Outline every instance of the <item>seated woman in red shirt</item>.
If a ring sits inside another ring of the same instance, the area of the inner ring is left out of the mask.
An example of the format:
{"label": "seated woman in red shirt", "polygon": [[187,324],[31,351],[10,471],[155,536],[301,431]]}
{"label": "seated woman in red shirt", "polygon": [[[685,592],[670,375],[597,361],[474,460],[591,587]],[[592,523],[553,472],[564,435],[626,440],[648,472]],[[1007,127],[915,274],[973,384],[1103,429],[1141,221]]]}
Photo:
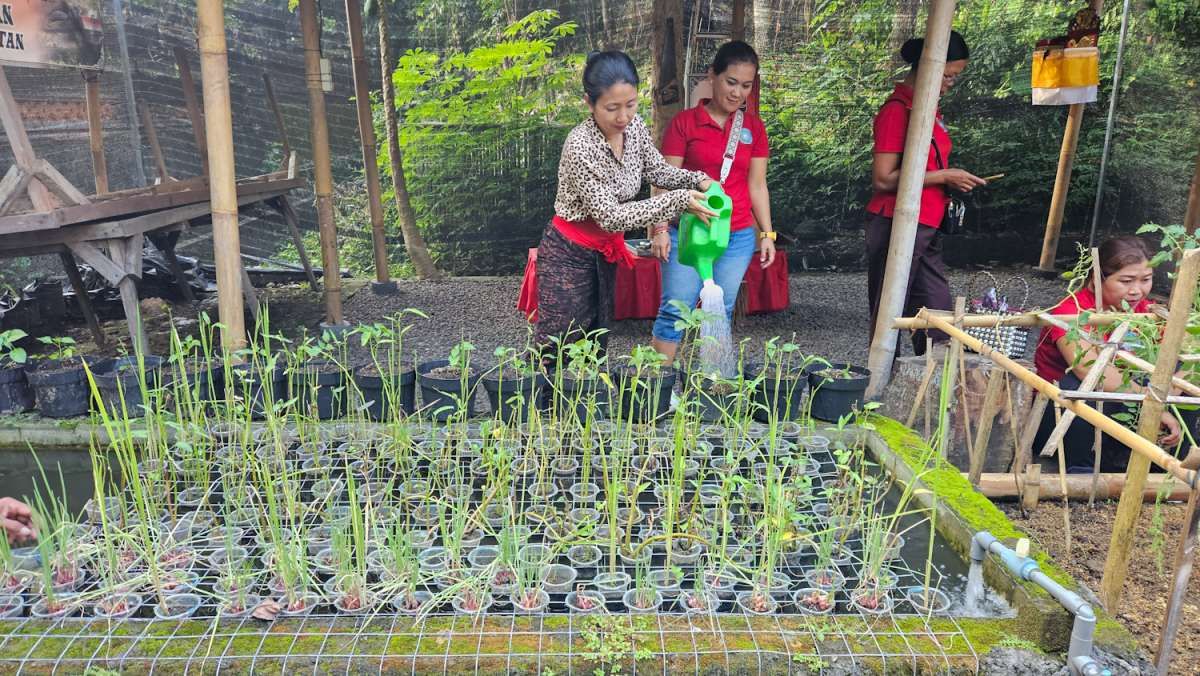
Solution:
{"label": "seated woman in red shirt", "polygon": [[[1127,311],[1143,313],[1150,311],[1149,295],[1153,280],[1149,249],[1141,239],[1132,235],[1107,239],[1099,249],[1099,265],[1101,273],[1102,311]],[[1042,331],[1035,353],[1037,375],[1067,390],[1076,390],[1098,356],[1099,347],[1090,343],[1072,340],[1063,329],[1048,325]],[[1069,472],[1093,472],[1095,431],[1091,424],[1076,417],[1062,440]],[[1082,289],[1064,299],[1049,312],[1053,315],[1075,315],[1084,310],[1097,310],[1093,279],[1089,276]],[[1131,449],[1105,434],[1101,446],[1100,472],[1124,472]],[[1110,392],[1121,391],[1141,392],[1146,388],[1136,383],[1127,383],[1115,367],[1109,365],[1097,389]],[[1181,436],[1180,422],[1169,411],[1162,416],[1163,435],[1158,443],[1169,450],[1177,444]],[[1034,443],[1035,454],[1044,447],[1056,423],[1053,406],[1048,406]],[[1109,414],[1116,412],[1115,405],[1110,404]]]}

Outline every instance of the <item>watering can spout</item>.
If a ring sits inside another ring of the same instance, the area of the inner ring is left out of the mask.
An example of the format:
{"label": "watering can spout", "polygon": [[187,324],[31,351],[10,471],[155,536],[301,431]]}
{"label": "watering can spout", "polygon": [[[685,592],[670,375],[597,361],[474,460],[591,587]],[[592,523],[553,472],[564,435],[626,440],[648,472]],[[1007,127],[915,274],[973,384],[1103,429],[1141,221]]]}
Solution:
{"label": "watering can spout", "polygon": [[701,219],[687,212],[680,218],[678,260],[683,264],[688,265],[696,269],[701,279],[707,281],[713,280],[713,268],[715,261],[725,252],[729,243],[732,209],[732,201],[717,182],[713,181],[705,194],[705,206],[715,213],[706,225]]}

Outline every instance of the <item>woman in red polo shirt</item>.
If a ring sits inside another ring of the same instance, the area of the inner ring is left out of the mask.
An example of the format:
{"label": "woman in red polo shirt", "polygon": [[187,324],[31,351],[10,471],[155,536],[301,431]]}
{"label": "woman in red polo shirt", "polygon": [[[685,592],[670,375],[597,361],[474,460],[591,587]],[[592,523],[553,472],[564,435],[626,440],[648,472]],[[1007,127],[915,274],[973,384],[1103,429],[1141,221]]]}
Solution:
{"label": "woman in red polo shirt", "polygon": [[[1103,311],[1150,312],[1149,295],[1153,280],[1153,271],[1149,263],[1151,255],[1145,243],[1136,236],[1123,236],[1107,240],[1098,248]],[[1077,389],[1097,358],[1099,350],[1096,345],[1071,339],[1065,330],[1048,325],[1042,330],[1035,353],[1037,375],[1067,390]],[[1091,472],[1094,466],[1094,427],[1077,417],[1065,433],[1063,444],[1068,471]],[[1085,310],[1097,310],[1094,280],[1089,276],[1081,289],[1063,299],[1049,312],[1053,315],[1076,315]],[[1105,472],[1124,472],[1131,450],[1106,434],[1102,441],[1100,471]],[[1103,391],[1145,392],[1146,388],[1136,383],[1126,383],[1121,373],[1110,365],[1096,389]],[[1174,446],[1181,437],[1180,424],[1173,414],[1167,412],[1162,415],[1163,434],[1159,441],[1166,449]],[[1035,452],[1043,448],[1056,424],[1053,406],[1048,406],[1034,441]],[[1125,341],[1133,338],[1127,335]]]}
{"label": "woman in red polo shirt", "polygon": [[[727,316],[731,316],[741,282],[757,251],[758,263],[765,268],[775,261],[775,234],[772,226],[766,175],[769,146],[765,127],[757,112],[758,56],[752,47],[743,41],[731,41],[719,47],[709,71],[712,97],[676,115],[662,140],[662,153],[668,163],[683,169],[702,172],[720,183],[733,202],[730,243],[714,266],[714,282],[723,289]],[[699,299],[702,282],[696,270],[679,262],[677,257],[678,225],[661,222],[652,229],[652,253],[662,260],[662,296],[659,312],[653,327],[652,347],[673,361],[683,333],[675,327],[681,315],[672,301],[680,301],[687,307],[694,307]],[[726,169],[726,155],[731,147],[734,154]],[[737,139],[730,143],[733,133]]]}
{"label": "woman in red polo shirt", "polygon": [[[917,38],[908,40],[901,49],[901,56],[912,68],[883,104],[874,120],[873,196],[867,206],[866,239],[870,320],[870,332],[873,337],[886,266],[903,153],[919,63],[925,40]],[[904,314],[909,317],[922,307],[947,310],[953,306],[943,261],[939,231],[948,200],[946,188],[966,193],[987,183],[965,170],[949,167],[951,140],[939,110],[936,116],[930,149],[925,161],[926,169]],[[951,32],[940,94],[945,95],[967,66],[970,51],[959,32]],[[918,330],[913,337],[914,353],[921,356],[925,349],[925,334]],[[944,333],[934,331],[930,335],[936,343],[948,340]]]}

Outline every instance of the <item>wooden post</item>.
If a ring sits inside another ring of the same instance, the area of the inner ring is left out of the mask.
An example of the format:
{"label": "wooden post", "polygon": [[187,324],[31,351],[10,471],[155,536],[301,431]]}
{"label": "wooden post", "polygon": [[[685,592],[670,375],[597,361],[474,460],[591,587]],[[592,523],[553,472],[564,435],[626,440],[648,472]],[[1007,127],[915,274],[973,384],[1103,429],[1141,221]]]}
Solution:
{"label": "wooden post", "polygon": [[[892,325],[893,318],[903,313],[918,223],[920,200],[925,178],[925,167],[922,163],[910,162],[902,164],[892,225],[888,256],[874,334],[869,354],[870,382],[867,398],[879,398],[889,381],[897,343],[897,332]],[[942,77],[944,73],[955,0],[933,0],[927,21],[925,44],[919,66],[914,95],[914,103],[909,119],[905,144],[905,154],[910,157],[924,157],[930,145]]]}
{"label": "wooden post", "polygon": [[[1160,419],[1165,407],[1164,400],[1168,394],[1177,365],[1181,342],[1185,335],[1200,272],[1200,248],[1186,251],[1182,257],[1169,303],[1169,315],[1149,386],[1149,395],[1141,406],[1137,433],[1151,443],[1157,439],[1160,427]],[[1126,484],[1119,503],[1101,583],[1100,597],[1106,608],[1112,610],[1118,607],[1127,573],[1128,556],[1136,534],[1136,525],[1142,506],[1142,493],[1150,463],[1148,457],[1135,453],[1129,457]]]}
{"label": "wooden post", "polygon": [[290,160],[292,150],[283,115],[274,91],[273,84],[269,74],[264,72],[262,76],[263,78],[266,96],[279,130],[285,168]]}
{"label": "wooden post", "polygon": [[296,247],[300,261],[308,279],[310,287],[313,291],[318,291],[318,285],[301,235],[299,218],[286,196],[281,196],[272,200],[269,204],[278,211],[285,221],[289,229],[293,242]]}
{"label": "wooden post", "polygon": [[1084,104],[1074,104],[1069,107],[1067,123],[1060,152],[1058,167],[1044,238],[1041,254],[1037,268],[1044,271],[1053,272],[1055,268],[1055,259],[1065,211],[1067,195],[1080,131]]}
{"label": "wooden post", "polygon": [[683,18],[683,3],[678,0],[653,0],[652,62],[653,70],[652,110],[653,134],[656,145],[660,143],[670,121],[685,106],[683,81],[687,74],[683,72],[683,35],[685,28]]}
{"label": "wooden post", "polygon": [[339,325],[343,324],[342,291],[332,196],[332,174],[325,100],[322,84],[319,19],[315,0],[299,0],[299,11],[303,35],[306,81],[309,96],[311,133],[317,213],[320,233],[323,267],[323,282],[327,325]]}
{"label": "wooden post", "polygon": [[[365,54],[361,8],[359,0],[345,0],[349,36],[352,55],[355,98],[367,189],[369,213],[372,229],[373,250],[377,285],[390,285],[382,196],[376,151],[376,142],[369,90],[369,80]],[[385,7],[380,7],[377,11],[387,11]]]}
{"label": "wooden post", "polygon": [[205,152],[201,155],[207,157],[218,295],[219,321],[224,325],[222,344],[227,353],[242,349],[246,344],[242,281],[242,270],[233,135],[223,5],[222,0],[197,0],[197,22],[205,112],[207,119]]}
{"label": "wooden post", "polygon": [[170,177],[166,167],[165,160],[161,147],[153,120],[148,108],[144,102],[138,102],[138,109],[156,167],[160,182],[165,183],[169,181]]}
{"label": "wooden post", "polygon": [[745,23],[747,7],[747,0],[733,0],[732,5],[732,15],[731,40],[745,41]]}
{"label": "wooden post", "polygon": [[1004,387],[1006,380],[1006,375],[1003,369],[993,365],[989,375],[976,435],[975,441],[972,448],[973,453],[970,459],[969,478],[972,485],[978,487],[987,456],[987,450],[990,440],[994,421],[1000,409],[1001,397],[1005,396]]}
{"label": "wooden post", "polygon": [[106,345],[107,339],[100,326],[85,285],[80,274],[74,257],[69,250],[63,249],[59,255],[65,271],[76,296],[76,302],[98,345]]}
{"label": "wooden post", "polygon": [[1178,631],[1184,603],[1196,554],[1198,535],[1200,528],[1200,510],[1197,503],[1200,498],[1200,490],[1192,489],[1189,499],[1184,524],[1184,528],[1175,560],[1173,582],[1155,659],[1157,673],[1161,676],[1166,676],[1169,672],[1173,644]]}
{"label": "wooden post", "polygon": [[1024,512],[1029,513],[1036,509],[1040,498],[1041,480],[1041,464],[1034,463],[1029,466],[1025,475],[1024,484],[1021,494],[1021,504]]}
{"label": "wooden post", "polygon": [[[1043,245],[1037,269],[1048,272],[1055,272],[1055,261],[1066,205],[1066,201],[1081,127],[1084,104],[1074,104],[1069,106],[1067,122],[1062,143],[1050,208],[1045,231]],[[1102,16],[1102,0],[1091,0],[1091,6],[1098,15]]]}
{"label": "wooden post", "polygon": [[[210,174],[207,143],[206,138],[205,120],[201,110],[200,102],[196,100],[195,86],[186,50],[181,47],[175,47],[174,52],[179,72],[181,87],[201,162],[201,173],[206,176]],[[228,80],[226,67],[224,80]],[[221,30],[223,35],[223,26]]]}
{"label": "wooden post", "polygon": [[96,190],[97,196],[109,192],[109,185],[106,160],[104,152],[100,93],[99,84],[99,73],[95,71],[84,71],[86,108],[88,120],[89,142],[92,159]]}
{"label": "wooden post", "polygon": [[1184,224],[1189,233],[1194,233],[1200,226],[1200,153],[1197,157],[1195,170],[1190,188],[1185,217]]}
{"label": "wooden post", "polygon": [[[938,452],[943,459],[947,457],[951,439],[954,437],[953,424],[950,419],[955,403],[961,399],[955,396],[958,388],[962,363],[962,345],[960,341],[952,339],[947,352],[947,357],[942,374],[943,380],[942,385],[949,388],[949,400],[947,408],[938,412],[939,418],[939,428],[943,431],[939,439]],[[965,313],[966,299],[960,296],[955,299],[954,316],[955,325],[961,327],[961,320]],[[965,398],[960,402],[959,413],[964,416],[964,439],[970,440],[969,422],[966,417]]]}

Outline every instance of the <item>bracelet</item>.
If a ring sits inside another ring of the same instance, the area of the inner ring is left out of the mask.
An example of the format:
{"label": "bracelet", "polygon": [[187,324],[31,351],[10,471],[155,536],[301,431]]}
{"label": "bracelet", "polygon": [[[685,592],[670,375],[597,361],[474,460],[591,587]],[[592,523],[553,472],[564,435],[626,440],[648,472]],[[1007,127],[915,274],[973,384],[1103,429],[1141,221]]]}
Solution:
{"label": "bracelet", "polygon": [[652,233],[652,236],[656,236],[659,234],[665,233],[669,230],[669,226],[664,224],[654,226]]}
{"label": "bracelet", "polygon": [[777,232],[772,230],[773,231],[762,231],[758,234],[760,239],[769,239],[774,242],[777,238]]}

